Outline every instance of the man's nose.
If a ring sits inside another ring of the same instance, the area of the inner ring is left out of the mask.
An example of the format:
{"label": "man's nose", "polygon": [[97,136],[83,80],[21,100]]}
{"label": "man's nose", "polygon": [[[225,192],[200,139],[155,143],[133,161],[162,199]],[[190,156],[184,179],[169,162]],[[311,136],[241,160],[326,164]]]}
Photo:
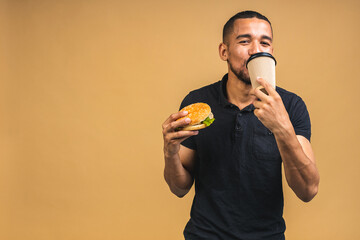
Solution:
{"label": "man's nose", "polygon": [[256,42],[253,42],[250,48],[249,49],[249,55],[252,55],[262,51],[261,48],[260,44]]}

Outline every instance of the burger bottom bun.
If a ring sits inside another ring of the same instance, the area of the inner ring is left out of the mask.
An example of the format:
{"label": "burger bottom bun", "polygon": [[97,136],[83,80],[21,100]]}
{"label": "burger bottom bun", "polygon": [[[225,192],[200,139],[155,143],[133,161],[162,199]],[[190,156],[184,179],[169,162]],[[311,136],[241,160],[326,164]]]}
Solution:
{"label": "burger bottom bun", "polygon": [[208,127],[204,124],[199,124],[197,125],[192,125],[183,127],[179,130],[185,131],[189,131],[198,130]]}

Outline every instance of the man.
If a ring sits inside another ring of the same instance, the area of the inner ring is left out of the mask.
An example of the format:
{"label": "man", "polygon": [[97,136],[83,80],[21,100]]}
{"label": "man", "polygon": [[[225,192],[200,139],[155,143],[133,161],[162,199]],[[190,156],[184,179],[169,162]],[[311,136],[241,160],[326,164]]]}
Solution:
{"label": "man", "polygon": [[187,115],[186,111],[173,114],[163,123],[165,168],[164,173],[165,179],[173,193],[180,197],[184,196],[190,189],[195,179],[195,195],[191,211],[191,217],[184,231],[185,239],[223,239],[284,239],[285,223],[283,217],[283,199],[281,165],[283,163],[287,182],[290,187],[301,200],[308,203],[318,192],[319,176],[310,142],[311,133],[309,116],[305,105],[300,97],[281,88],[274,89],[262,79],[257,80],[267,91],[268,95],[257,89],[252,89],[246,65],[247,59],[252,55],[259,52],[273,53],[273,37],[271,23],[265,16],[253,11],[245,11],[235,15],[225,24],[223,32],[223,41],[219,46],[219,55],[228,65],[228,72],[220,81],[189,93],[182,102],[181,107],[197,102],[205,102],[209,104],[216,120],[211,126],[199,131],[176,131],[177,128],[188,124],[190,119],[176,120]]}

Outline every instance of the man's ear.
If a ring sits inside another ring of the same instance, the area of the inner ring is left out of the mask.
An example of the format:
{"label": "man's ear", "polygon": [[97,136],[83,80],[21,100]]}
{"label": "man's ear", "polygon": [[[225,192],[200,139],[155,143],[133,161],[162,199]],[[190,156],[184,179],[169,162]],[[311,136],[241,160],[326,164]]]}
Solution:
{"label": "man's ear", "polygon": [[224,61],[227,61],[228,59],[228,46],[224,43],[220,43],[219,48],[219,54],[220,58]]}

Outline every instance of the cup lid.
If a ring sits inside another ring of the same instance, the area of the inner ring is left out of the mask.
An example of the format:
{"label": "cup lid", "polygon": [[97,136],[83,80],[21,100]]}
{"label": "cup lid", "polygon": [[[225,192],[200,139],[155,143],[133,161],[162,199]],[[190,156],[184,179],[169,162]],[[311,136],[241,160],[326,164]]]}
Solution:
{"label": "cup lid", "polygon": [[258,57],[269,57],[273,59],[275,61],[275,65],[277,64],[276,60],[270,53],[264,52],[260,52],[255,54],[254,54],[250,56],[251,57],[247,60],[246,65],[246,69],[248,64],[251,60],[252,60]]}

